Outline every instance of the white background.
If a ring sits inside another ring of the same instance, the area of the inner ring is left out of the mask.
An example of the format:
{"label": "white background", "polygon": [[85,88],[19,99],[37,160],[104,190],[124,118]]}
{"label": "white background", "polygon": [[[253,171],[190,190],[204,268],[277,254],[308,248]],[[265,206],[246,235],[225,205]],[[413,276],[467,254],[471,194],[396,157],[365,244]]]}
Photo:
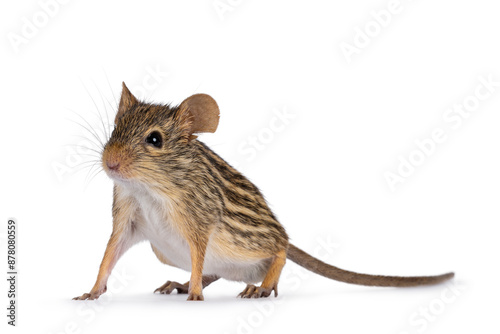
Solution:
{"label": "white background", "polygon": [[[274,333],[290,331],[329,333],[445,333],[498,331],[498,232],[500,191],[499,126],[500,89],[497,85],[460,124],[443,120],[449,108],[468,100],[472,104],[481,77],[500,81],[499,7],[492,1],[402,1],[384,28],[369,14],[390,8],[390,1],[160,1],[70,1],[57,7],[40,5],[50,0],[3,2],[0,11],[2,35],[1,88],[1,188],[2,253],[5,249],[5,222],[14,216],[19,224],[18,327],[8,333],[124,333],[133,332]],[[222,109],[218,132],[200,138],[258,185],[296,245],[342,268],[374,274],[422,275],[456,271],[456,278],[451,285],[405,289],[367,288],[338,283],[303,271],[288,262],[282,278],[279,297],[256,301],[235,299],[245,284],[218,281],[204,291],[205,303],[187,303],[184,295],[154,295],[152,291],[167,280],[187,281],[190,274],[161,264],[146,243],[135,246],[120,260],[106,294],[98,301],[77,302],[70,299],[92,289],[111,228],[112,183],[102,172],[93,178],[84,162],[93,159],[78,148],[94,138],[75,122],[103,131],[98,112],[105,122],[114,113],[123,80],[135,94],[157,102],[176,104],[197,91],[211,94]],[[407,160],[418,148],[414,141],[429,139],[437,127],[447,136],[392,192],[384,173],[397,173],[400,156]],[[6,328],[6,280],[1,279],[2,328]],[[360,46],[348,61],[341,49],[344,42],[354,46]],[[259,138],[259,152],[249,154],[251,136]],[[284,123],[274,118],[285,111],[292,116]],[[372,29],[368,42],[358,35],[366,28]],[[230,6],[221,14],[213,5]]]}

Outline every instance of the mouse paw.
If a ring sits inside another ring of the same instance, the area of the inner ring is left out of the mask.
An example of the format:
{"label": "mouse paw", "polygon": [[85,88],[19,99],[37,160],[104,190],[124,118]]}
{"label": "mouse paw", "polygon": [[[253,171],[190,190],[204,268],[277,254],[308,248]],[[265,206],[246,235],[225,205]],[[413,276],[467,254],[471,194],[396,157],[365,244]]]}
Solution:
{"label": "mouse paw", "polygon": [[181,284],[177,282],[167,281],[167,282],[155,290],[154,293],[158,292],[161,294],[171,294],[176,289],[178,294],[187,294],[188,292],[189,286],[189,282],[185,283],[186,284]]}
{"label": "mouse paw", "polygon": [[203,301],[204,299],[203,295],[202,294],[190,293],[189,294],[189,295],[187,299],[187,301]]}
{"label": "mouse paw", "polygon": [[98,299],[105,291],[106,293],[106,288],[102,289],[104,290],[98,291],[92,291],[89,293],[84,293],[83,295],[76,297],[73,298],[73,300],[93,300]]}
{"label": "mouse paw", "polygon": [[250,284],[246,286],[246,288],[236,297],[247,298],[257,298],[268,297],[272,293],[273,289],[275,293],[275,296],[277,296],[277,288],[276,286],[271,288],[258,287]]}

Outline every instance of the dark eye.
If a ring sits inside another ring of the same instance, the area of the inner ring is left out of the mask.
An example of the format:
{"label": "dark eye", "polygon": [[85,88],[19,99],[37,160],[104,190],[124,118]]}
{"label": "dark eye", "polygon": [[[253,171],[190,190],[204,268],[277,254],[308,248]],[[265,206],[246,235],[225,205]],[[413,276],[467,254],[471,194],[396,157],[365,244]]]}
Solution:
{"label": "dark eye", "polygon": [[162,138],[161,134],[157,131],[154,131],[148,135],[146,139],[146,143],[150,144],[157,148],[161,148],[162,146]]}

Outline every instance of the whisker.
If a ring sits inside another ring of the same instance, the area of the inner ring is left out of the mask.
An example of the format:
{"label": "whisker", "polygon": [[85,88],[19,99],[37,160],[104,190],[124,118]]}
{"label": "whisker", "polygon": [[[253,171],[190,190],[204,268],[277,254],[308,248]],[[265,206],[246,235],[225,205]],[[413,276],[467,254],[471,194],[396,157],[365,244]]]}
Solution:
{"label": "whisker", "polygon": [[85,183],[88,179],[89,181],[89,176],[93,173],[93,169],[97,166],[97,171],[102,170],[102,169],[99,164],[98,166],[96,161],[90,168],[85,179]]}
{"label": "whisker", "polygon": [[74,166],[75,167],[76,167],[87,164],[87,165],[90,164],[96,164],[101,162],[101,160],[99,159],[93,159],[91,160],[86,160],[81,162]]}
{"label": "whisker", "polygon": [[100,159],[100,156],[93,154],[80,153],[76,153],[74,154],[70,154],[67,156],[72,156],[70,157],[77,156],[86,156],[93,157],[97,159]]}
{"label": "whisker", "polygon": [[101,156],[103,152],[101,151],[80,145],[72,144],[68,144],[66,145],[61,145],[64,147],[79,147],[84,149],[93,151],[99,154],[99,156]]}
{"label": "whisker", "polygon": [[103,67],[103,71],[105,75],[108,85],[112,94],[113,98],[115,102],[115,104],[114,109],[118,109],[118,99],[117,101],[115,94],[114,96],[114,92],[112,88],[108,77],[106,72]]}
{"label": "whisker", "polygon": [[[119,103],[115,95],[110,83],[109,79],[105,70],[103,68],[104,75],[105,75],[108,86],[114,101],[114,106],[107,98],[106,100],[108,103],[112,111],[112,112],[116,112],[118,110],[119,104]],[[108,117],[108,124],[112,126],[114,123],[114,119]],[[113,114],[110,115],[113,117]]]}
{"label": "whisker", "polygon": [[76,173],[89,169],[89,173],[96,165],[97,167],[98,162],[92,161],[87,161],[80,163],[72,168],[75,168],[75,173]]}
{"label": "whisker", "polygon": [[101,162],[98,160],[93,160],[89,161],[85,161],[81,162],[76,165],[72,166],[77,172],[92,167],[96,165]]}
{"label": "whisker", "polygon": [[102,93],[95,82],[93,81],[95,87],[99,94],[100,95],[102,104],[105,111],[106,117],[106,127],[104,124],[103,119],[102,121],[103,115],[99,112],[100,119],[101,117],[101,122],[103,125],[105,133],[106,139],[109,139],[110,135],[109,130],[110,126],[109,125],[109,115],[107,111],[107,107],[106,106],[104,97]]}
{"label": "whisker", "polygon": [[[104,147],[104,143],[101,140],[98,134],[95,130],[93,131],[92,131],[93,129],[92,125],[84,118],[81,115],[74,111],[70,109],[67,109],[72,112],[83,120],[90,128],[90,129],[83,125],[73,120],[69,120],[79,125],[83,128],[90,132],[99,143],[100,145]],[[92,130],[90,130],[91,128]]]}
{"label": "whisker", "polygon": [[96,174],[95,172],[94,174],[90,180],[89,180],[84,189],[85,189],[89,186],[91,181],[99,174],[104,171],[102,170],[104,169],[99,169]]}
{"label": "whisker", "polygon": [[82,135],[72,134],[74,135],[70,135],[70,136],[82,138],[83,139],[94,145],[96,149],[97,149],[101,148],[100,144],[95,142],[93,138],[89,138]]}
{"label": "whisker", "polygon": [[[103,127],[103,131],[105,131],[105,125],[104,124],[103,120],[96,102],[95,101],[90,92],[85,85],[81,79],[80,80],[85,90],[89,96],[93,103],[97,112],[97,116],[99,117],[99,121],[100,120]],[[106,132],[103,133],[106,138],[108,138]]]}

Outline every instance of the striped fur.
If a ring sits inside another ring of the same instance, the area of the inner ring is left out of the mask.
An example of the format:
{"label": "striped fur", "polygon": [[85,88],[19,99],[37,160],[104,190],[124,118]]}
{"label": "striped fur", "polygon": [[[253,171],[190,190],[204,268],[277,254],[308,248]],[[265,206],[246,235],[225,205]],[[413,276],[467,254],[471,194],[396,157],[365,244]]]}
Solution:
{"label": "striped fur", "polygon": [[[276,291],[281,270],[287,257],[310,270],[327,277],[345,282],[357,284],[389,286],[402,286],[436,283],[452,276],[426,277],[392,277],[357,274],[328,265],[312,257],[289,243],[287,233],[271,210],[257,187],[204,144],[196,139],[196,132],[214,131],[218,123],[218,108],[214,100],[207,95],[197,94],[187,99],[178,107],[139,102],[124,85],[119,108],[115,121],[115,128],[103,151],[103,168],[114,181],[113,220],[113,232],[100,268],[97,281],[91,292],[75,299],[95,299],[105,291],[107,278],[118,258],[132,245],[141,241],[149,241],[156,256],[163,263],[191,271],[191,279],[189,285],[189,300],[203,300],[202,288],[220,277],[247,283],[247,287],[240,295],[244,297],[265,297]],[[168,282],[158,289],[169,293],[174,289],[186,292],[185,285],[174,282]],[[148,137],[154,132],[159,133],[161,137],[160,145],[155,146],[148,142]],[[258,282],[263,282],[260,287],[253,286]]]}

